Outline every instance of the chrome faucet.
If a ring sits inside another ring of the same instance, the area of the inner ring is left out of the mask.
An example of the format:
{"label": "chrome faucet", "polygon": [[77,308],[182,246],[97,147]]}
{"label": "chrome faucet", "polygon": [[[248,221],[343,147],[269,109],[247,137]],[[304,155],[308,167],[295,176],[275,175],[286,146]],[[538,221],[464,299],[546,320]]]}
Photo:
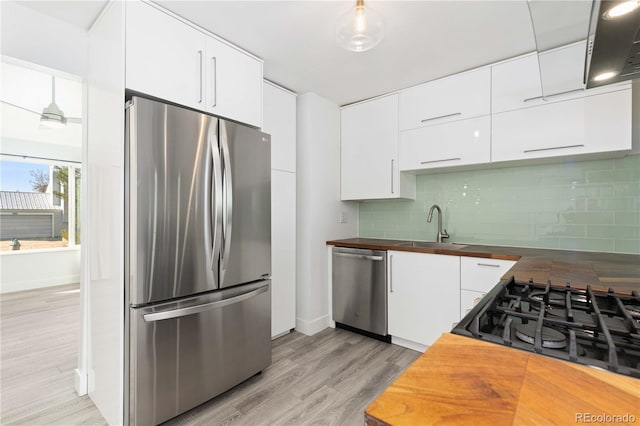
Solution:
{"label": "chrome faucet", "polygon": [[434,209],[438,210],[438,225],[437,242],[442,243],[444,238],[449,238],[447,231],[442,229],[442,210],[437,204],[433,204],[430,209],[427,218],[427,222],[431,222]]}

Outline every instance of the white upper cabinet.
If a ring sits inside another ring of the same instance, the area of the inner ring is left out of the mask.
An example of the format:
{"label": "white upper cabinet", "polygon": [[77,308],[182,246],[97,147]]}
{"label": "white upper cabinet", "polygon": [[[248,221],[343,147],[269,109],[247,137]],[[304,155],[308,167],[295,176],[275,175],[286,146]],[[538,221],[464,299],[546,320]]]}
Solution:
{"label": "white upper cabinet", "polygon": [[518,109],[564,101],[617,90],[616,85],[605,86],[584,91],[583,74],[585,50],[585,42],[580,42],[537,54],[533,53],[525,56],[499,63],[491,67],[492,73],[491,82],[491,101],[493,114]]}
{"label": "white upper cabinet", "polygon": [[492,67],[492,80],[491,93],[492,113],[495,114],[501,112],[532,106],[542,103],[542,91],[538,58],[537,54],[533,53],[524,57],[519,58],[498,64]]}
{"label": "white upper cabinet", "polygon": [[200,110],[205,110],[205,91],[203,77],[204,68],[203,64],[207,39],[206,35],[146,3],[138,2],[126,2],[126,88]]}
{"label": "white upper cabinet", "polygon": [[400,173],[398,161],[398,95],[394,94],[346,107],[341,110],[341,200],[400,198],[415,198],[415,177],[405,175]]}
{"label": "white upper cabinet", "polygon": [[490,96],[491,72],[489,67],[454,75],[400,91],[400,130],[405,130],[486,115],[490,114]]}
{"label": "white upper cabinet", "polygon": [[206,78],[207,106],[206,110],[214,114],[258,127],[262,127],[262,98],[263,76],[262,62],[212,37],[207,37],[206,44],[205,70]]}
{"label": "white upper cabinet", "polygon": [[631,85],[627,84],[626,88],[611,92],[500,113],[492,115],[492,161],[496,162],[500,161],[519,160],[615,151],[631,150]]}
{"label": "white upper cabinet", "polygon": [[491,121],[490,115],[465,120],[409,130],[401,132],[400,139],[400,171],[410,171],[473,164],[487,163],[490,161]]}
{"label": "white upper cabinet", "polygon": [[584,89],[584,69],[586,50],[586,41],[583,41],[555,49],[540,53],[539,58],[540,74],[542,86],[542,94],[548,101],[552,97],[567,95],[577,92],[578,97]]}
{"label": "white upper cabinet", "polygon": [[258,127],[262,125],[262,62],[257,59],[150,4],[137,1],[127,1],[126,6],[126,88],[155,97]]}
{"label": "white upper cabinet", "polygon": [[263,87],[263,95],[264,99],[263,108],[263,131],[272,135],[271,146],[271,169],[277,170],[295,172],[296,170],[296,95],[277,86],[265,81]]}

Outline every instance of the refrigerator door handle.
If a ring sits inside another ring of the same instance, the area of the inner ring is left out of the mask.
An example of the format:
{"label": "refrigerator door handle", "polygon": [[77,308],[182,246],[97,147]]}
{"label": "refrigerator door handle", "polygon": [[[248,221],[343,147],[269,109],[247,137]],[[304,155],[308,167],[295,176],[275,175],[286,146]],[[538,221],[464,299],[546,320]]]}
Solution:
{"label": "refrigerator door handle", "polygon": [[205,188],[204,198],[206,215],[204,223],[205,231],[205,252],[209,263],[209,267],[213,272],[217,272],[216,261],[220,248],[220,242],[222,235],[222,226],[220,217],[222,212],[222,204],[221,161],[217,135],[218,119],[211,119],[208,131],[208,135],[207,156],[210,156],[211,160],[207,159],[205,171],[205,181],[209,184]]}
{"label": "refrigerator door handle", "polygon": [[223,220],[223,244],[224,246],[222,250],[222,269],[225,271],[230,250],[232,230],[233,200],[233,187],[231,165],[227,134],[225,125],[221,123],[220,128],[220,141],[224,164],[224,199],[223,204],[224,206],[222,214]]}
{"label": "refrigerator door handle", "polygon": [[151,322],[182,317],[199,313],[223,307],[242,302],[265,292],[269,289],[269,285],[264,286],[243,294],[226,299],[194,306],[166,311],[160,312],[156,312],[143,315],[145,322]]}

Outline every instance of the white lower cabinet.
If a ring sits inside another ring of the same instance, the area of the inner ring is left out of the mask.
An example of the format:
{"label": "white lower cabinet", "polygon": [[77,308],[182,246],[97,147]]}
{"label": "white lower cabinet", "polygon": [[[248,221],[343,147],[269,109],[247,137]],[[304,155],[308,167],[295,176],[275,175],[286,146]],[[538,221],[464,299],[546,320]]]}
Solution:
{"label": "white lower cabinet", "polygon": [[460,257],[454,256],[394,251],[388,251],[388,332],[394,338],[398,338],[421,345],[431,345],[442,333],[450,331],[453,323],[460,319]]}
{"label": "white lower cabinet", "polygon": [[464,318],[471,310],[486,294],[486,292],[481,292],[469,290],[461,289],[460,294],[460,319]]}
{"label": "white lower cabinet", "polygon": [[516,261],[470,257],[460,257],[460,317],[463,318],[474,305],[500,281],[501,277],[507,273],[509,269],[515,265]]}

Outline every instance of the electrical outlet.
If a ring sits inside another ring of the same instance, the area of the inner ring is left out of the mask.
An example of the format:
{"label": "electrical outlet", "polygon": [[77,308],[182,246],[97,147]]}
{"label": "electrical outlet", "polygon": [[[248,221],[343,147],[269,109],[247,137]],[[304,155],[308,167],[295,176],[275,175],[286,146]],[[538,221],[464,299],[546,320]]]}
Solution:
{"label": "electrical outlet", "polygon": [[339,217],[339,222],[342,223],[347,223],[347,216],[346,212],[340,212]]}

